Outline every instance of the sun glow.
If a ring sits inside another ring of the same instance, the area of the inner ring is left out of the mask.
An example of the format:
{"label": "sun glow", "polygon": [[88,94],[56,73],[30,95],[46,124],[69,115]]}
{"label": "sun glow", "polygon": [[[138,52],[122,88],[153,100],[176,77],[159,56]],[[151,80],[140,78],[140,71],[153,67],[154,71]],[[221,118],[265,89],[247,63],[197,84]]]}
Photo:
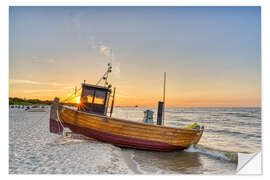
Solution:
{"label": "sun glow", "polygon": [[80,104],[80,96],[78,96],[75,98],[75,102],[78,104]]}

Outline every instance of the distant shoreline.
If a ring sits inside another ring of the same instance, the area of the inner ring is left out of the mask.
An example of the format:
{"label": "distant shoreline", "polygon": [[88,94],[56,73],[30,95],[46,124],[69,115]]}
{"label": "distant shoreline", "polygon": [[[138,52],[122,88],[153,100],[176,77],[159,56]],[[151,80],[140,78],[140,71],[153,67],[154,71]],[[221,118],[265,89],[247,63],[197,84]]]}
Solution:
{"label": "distant shoreline", "polygon": [[[48,100],[32,99],[26,99],[15,97],[9,97],[9,105],[50,105],[54,102],[52,100]],[[214,106],[208,107],[192,107],[184,106],[186,107],[176,106],[164,106],[167,108],[261,108],[261,106],[256,106],[240,107],[242,106],[236,107],[212,107]],[[116,105],[115,108],[157,108],[157,106],[142,106],[136,105],[124,106]],[[74,106],[78,105],[75,103],[69,103],[70,105]]]}
{"label": "distant shoreline", "polygon": [[[261,107],[254,107],[256,106],[252,107],[242,107],[238,106],[240,107],[165,107],[168,108],[263,108]],[[143,106],[134,107],[136,106],[118,106],[114,108],[158,108],[154,106],[151,107]]]}

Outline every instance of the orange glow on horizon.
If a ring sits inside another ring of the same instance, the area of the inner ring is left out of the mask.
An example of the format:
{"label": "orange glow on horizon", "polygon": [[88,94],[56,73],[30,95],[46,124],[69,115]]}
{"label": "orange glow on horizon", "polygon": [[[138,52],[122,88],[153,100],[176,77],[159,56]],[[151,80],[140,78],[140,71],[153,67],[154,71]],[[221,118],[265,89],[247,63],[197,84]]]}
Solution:
{"label": "orange glow on horizon", "polygon": [[[186,94],[181,96],[173,95],[168,94],[166,100],[166,107],[261,107],[261,100],[260,96],[251,98],[246,98],[236,97],[232,98],[226,97],[214,97],[214,95],[204,95],[204,97],[197,96],[193,94],[189,95]],[[115,101],[115,106],[128,107],[133,107],[137,105],[140,107],[157,107],[158,101],[163,100],[159,97],[154,95],[149,98],[150,94],[141,94],[131,95],[127,94],[127,96],[123,97],[120,95],[116,94]],[[52,95],[47,94],[39,95],[39,94],[26,96],[25,94],[16,95],[10,94],[10,97],[16,97],[29,99],[52,100],[56,97],[60,97],[60,101],[66,100],[66,96],[63,97],[62,93],[56,93]],[[80,104],[80,96],[76,96],[68,101],[72,103]]]}
{"label": "orange glow on horizon", "polygon": [[[196,81],[196,86],[189,84],[194,81],[182,81],[180,87],[171,80],[168,83],[166,90],[166,99],[165,106],[168,107],[261,107],[261,90],[260,86],[251,86],[248,84],[238,84],[237,88],[235,87],[229,82],[222,81],[221,85],[211,86],[200,81]],[[115,106],[128,107],[133,107],[137,106],[142,107],[157,107],[158,101],[162,100],[162,88],[160,88],[161,81],[153,81],[150,85],[144,80],[139,78],[122,85],[120,82],[116,81],[114,83],[118,90],[116,91],[115,98]],[[60,102],[64,101],[74,92],[72,88],[64,88],[56,87],[52,90],[35,84],[27,86],[22,84],[16,84],[10,83],[9,97],[15,97],[29,99],[52,100],[56,97],[60,98]],[[74,96],[68,100],[71,103],[80,104],[80,97],[81,91],[77,91],[76,96]],[[92,102],[92,98],[88,97],[87,101]]]}

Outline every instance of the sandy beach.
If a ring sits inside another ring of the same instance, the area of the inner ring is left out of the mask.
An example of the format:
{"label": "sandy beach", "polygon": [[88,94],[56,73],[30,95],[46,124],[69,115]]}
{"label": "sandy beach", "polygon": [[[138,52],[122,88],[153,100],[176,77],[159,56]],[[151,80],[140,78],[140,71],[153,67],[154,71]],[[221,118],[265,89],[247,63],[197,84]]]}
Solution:
{"label": "sandy beach", "polygon": [[[28,112],[21,109],[10,109],[9,138],[9,173],[12,174],[133,174],[131,168],[127,165],[126,161],[130,162],[127,155],[124,156],[120,148],[109,144],[103,143],[77,136],[69,137],[61,136],[49,133],[48,123],[49,121],[49,113],[45,112]],[[40,120],[37,124],[36,122]]]}

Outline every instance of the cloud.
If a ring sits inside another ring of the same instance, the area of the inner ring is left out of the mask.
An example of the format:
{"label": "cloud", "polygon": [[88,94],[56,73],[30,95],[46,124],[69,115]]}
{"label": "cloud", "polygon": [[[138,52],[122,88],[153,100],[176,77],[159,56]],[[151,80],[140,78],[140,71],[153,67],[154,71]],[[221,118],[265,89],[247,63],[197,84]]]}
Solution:
{"label": "cloud", "polygon": [[111,60],[112,66],[112,75],[116,78],[120,78],[120,62],[115,59],[117,58],[114,58],[114,56],[112,48],[106,45],[102,44],[101,43],[98,47],[99,53],[103,55],[107,58]]}
{"label": "cloud", "polygon": [[40,58],[36,56],[32,56],[32,62],[35,63],[46,63],[50,64],[55,63],[55,59],[54,58],[46,59],[40,59]]}
{"label": "cloud", "polygon": [[10,82],[12,84],[28,84],[37,85],[41,85],[56,86],[65,86],[67,85],[59,83],[47,82],[42,82],[27,80],[21,80],[11,79]]}
{"label": "cloud", "polygon": [[90,36],[87,43],[90,47],[92,49],[97,51],[102,55],[108,59],[112,61],[111,62],[113,66],[112,74],[117,78],[120,78],[120,62],[115,59],[114,56],[113,49],[109,46],[104,43],[104,41],[99,41],[99,44],[98,42],[95,38],[94,36]]}
{"label": "cloud", "polygon": [[107,58],[111,59],[113,55],[113,53],[112,48],[107,45],[105,45],[105,43],[101,41],[100,42],[96,42],[98,41],[94,38],[96,37],[90,36],[87,43],[90,47],[90,48],[98,51],[99,53]]}
{"label": "cloud", "polygon": [[46,92],[55,92],[60,90],[46,89],[41,89],[39,90],[25,90],[22,92],[27,93],[33,93]]}
{"label": "cloud", "polygon": [[112,58],[112,54],[113,56],[112,52],[112,48],[109,47],[105,45],[101,44],[100,46],[99,44],[99,52],[107,58]]}

